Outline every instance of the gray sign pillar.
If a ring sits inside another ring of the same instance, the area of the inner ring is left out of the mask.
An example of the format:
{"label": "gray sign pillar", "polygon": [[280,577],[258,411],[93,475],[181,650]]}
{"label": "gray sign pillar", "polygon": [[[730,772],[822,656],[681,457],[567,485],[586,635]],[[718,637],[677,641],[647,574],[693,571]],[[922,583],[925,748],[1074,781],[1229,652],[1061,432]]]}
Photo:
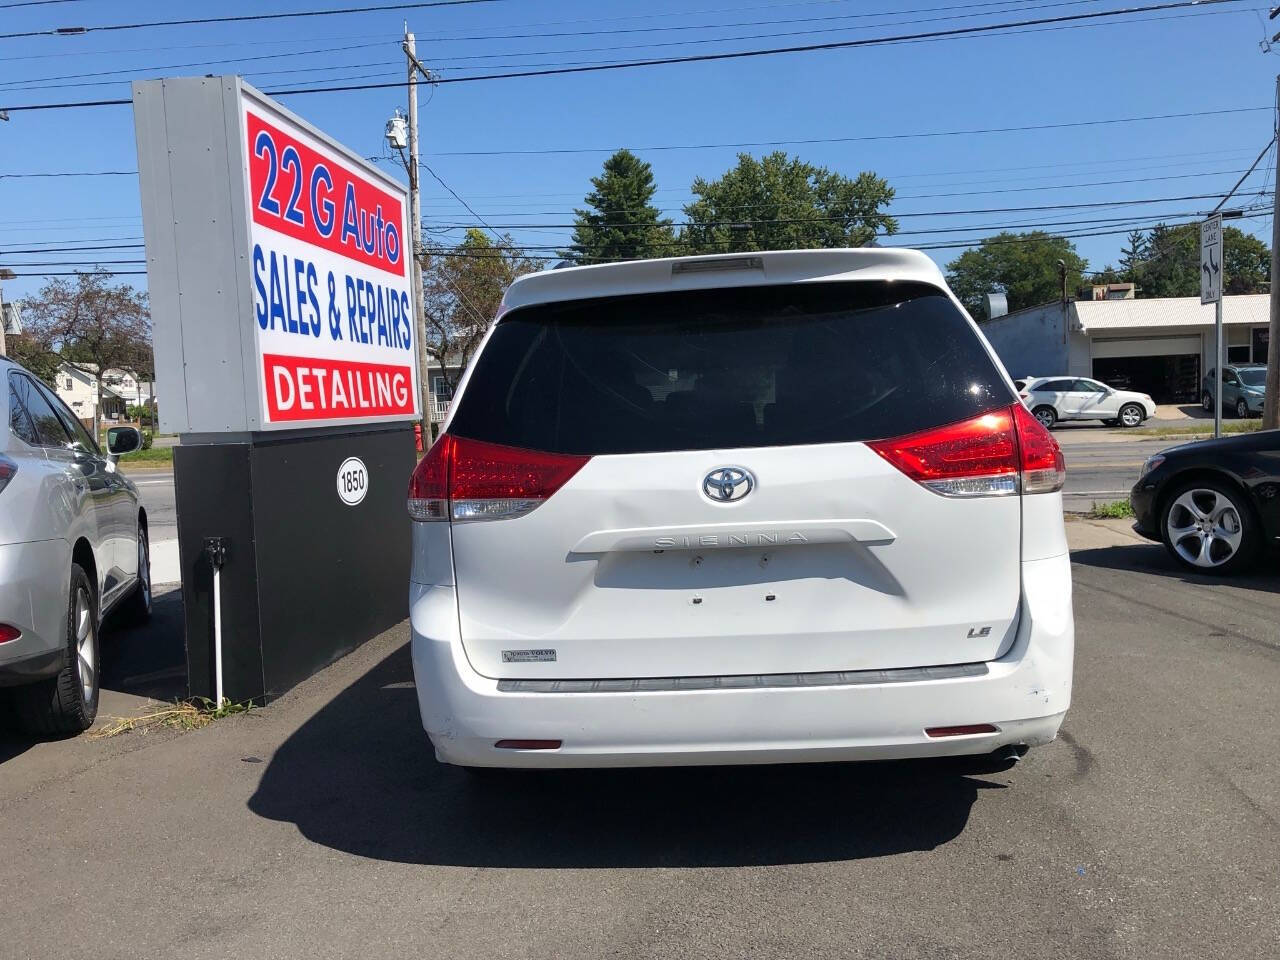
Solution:
{"label": "gray sign pillar", "polygon": [[174,456],[190,689],[193,696],[214,696],[213,567],[219,561],[223,694],[232,701],[275,697],[335,658],[405,618],[410,545],[404,493],[415,461],[412,423],[420,417],[406,189],[339,144],[234,76],[137,82],[133,92],[161,427],[182,437]]}

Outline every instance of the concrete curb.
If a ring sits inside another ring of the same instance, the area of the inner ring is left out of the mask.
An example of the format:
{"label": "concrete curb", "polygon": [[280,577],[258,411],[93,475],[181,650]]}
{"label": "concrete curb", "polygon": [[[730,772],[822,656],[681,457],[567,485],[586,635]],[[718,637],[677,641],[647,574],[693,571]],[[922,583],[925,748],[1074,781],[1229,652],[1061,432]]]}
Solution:
{"label": "concrete curb", "polygon": [[180,584],[181,578],[178,544],[178,540],[176,538],[156,541],[150,544],[151,558],[151,574],[153,586],[164,584]]}

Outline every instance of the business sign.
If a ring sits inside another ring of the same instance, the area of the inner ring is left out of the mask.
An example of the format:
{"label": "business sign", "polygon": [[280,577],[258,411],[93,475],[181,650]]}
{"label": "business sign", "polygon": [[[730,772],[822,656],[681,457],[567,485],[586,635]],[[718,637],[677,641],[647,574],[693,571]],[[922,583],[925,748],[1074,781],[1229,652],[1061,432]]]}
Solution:
{"label": "business sign", "polygon": [[406,193],[295,124],[266,101],[243,91],[241,104],[252,263],[253,305],[264,427],[321,424],[334,421],[415,417],[417,410],[412,284]]}
{"label": "business sign", "polygon": [[418,418],[420,401],[407,190],[373,165],[234,76],[138,81],[133,90],[148,271],[163,427],[179,433],[218,434],[355,425]]}
{"label": "business sign", "polygon": [[1221,298],[1223,253],[1222,220],[1221,215],[1216,215],[1200,223],[1200,262],[1201,304],[1215,303]]}

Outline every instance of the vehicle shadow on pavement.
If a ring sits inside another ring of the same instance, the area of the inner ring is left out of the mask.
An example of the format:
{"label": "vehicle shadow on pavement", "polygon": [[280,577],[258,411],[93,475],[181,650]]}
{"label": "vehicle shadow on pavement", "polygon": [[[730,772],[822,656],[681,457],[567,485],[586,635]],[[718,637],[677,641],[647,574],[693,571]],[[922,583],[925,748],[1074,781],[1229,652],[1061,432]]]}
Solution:
{"label": "vehicle shadow on pavement", "polygon": [[359,856],[405,863],[525,868],[660,867],[764,865],[868,858],[936,848],[961,833],[980,789],[1004,789],[1000,783],[967,775],[960,763],[934,762],[491,773],[478,777],[435,761],[420,723],[407,643],[338,695],[283,744],[272,758],[248,807],[262,817],[292,823],[312,842]]}
{"label": "vehicle shadow on pavement", "polygon": [[1253,570],[1237,576],[1220,576],[1209,573],[1204,574],[1190,573],[1171,557],[1163,546],[1156,543],[1114,546],[1072,551],[1071,562],[1101,569],[1140,572],[1202,586],[1227,586],[1272,593],[1280,593],[1280,558],[1274,553],[1260,556]]}

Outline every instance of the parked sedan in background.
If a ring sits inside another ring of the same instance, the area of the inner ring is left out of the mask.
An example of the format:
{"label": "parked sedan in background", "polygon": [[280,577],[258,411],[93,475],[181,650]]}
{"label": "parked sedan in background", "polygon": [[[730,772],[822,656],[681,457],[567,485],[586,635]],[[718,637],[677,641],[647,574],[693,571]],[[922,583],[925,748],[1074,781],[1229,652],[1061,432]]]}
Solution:
{"label": "parked sedan in background", "polygon": [[109,455],[104,456],[96,442],[52,390],[20,366],[0,357],[1,396],[0,417],[0,687],[10,687],[20,723],[31,732],[41,734],[76,733],[91,727],[98,707],[100,666],[99,627],[108,611],[123,604],[134,618],[145,619],[152,609],[146,515],[139,505],[137,488],[117,470],[116,456],[140,448],[142,436],[132,427],[113,427],[108,434]]}
{"label": "parked sedan in background", "polygon": [[[1223,410],[1233,413],[1239,418],[1261,417],[1265,401],[1266,365],[1225,365],[1222,370],[1223,386]],[[1207,412],[1213,412],[1213,397],[1216,390],[1216,367],[1208,372],[1202,383],[1202,407]]]}
{"label": "parked sedan in background", "polygon": [[1280,429],[1183,444],[1148,458],[1130,497],[1136,519],[1134,530],[1150,539],[1163,542],[1173,557],[1183,565],[1199,572],[1232,573],[1245,569],[1269,547],[1280,545]]}
{"label": "parked sedan in background", "polygon": [[1037,377],[1028,379],[1020,389],[1020,396],[1026,405],[1044,426],[1051,427],[1059,420],[1101,420],[1108,426],[1136,427],[1155,414],[1156,404],[1148,394],[1114,389],[1093,379],[1074,377]]}

